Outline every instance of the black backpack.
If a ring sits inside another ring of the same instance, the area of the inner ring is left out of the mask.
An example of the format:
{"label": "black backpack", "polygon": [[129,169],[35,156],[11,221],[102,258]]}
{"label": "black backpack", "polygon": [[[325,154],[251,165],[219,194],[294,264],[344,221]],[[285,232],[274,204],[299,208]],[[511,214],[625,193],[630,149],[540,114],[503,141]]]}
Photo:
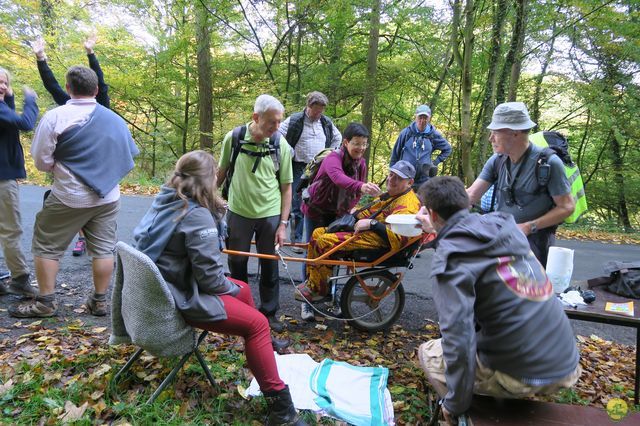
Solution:
{"label": "black backpack", "polygon": [[610,261],[604,264],[604,271],[610,274],[609,276],[596,278],[588,280],[588,284],[589,288],[606,285],[609,292],[617,294],[624,297],[628,297],[636,299],[640,299],[640,261],[631,262],[615,261]]}
{"label": "black backpack", "polygon": [[229,167],[226,172],[222,193],[223,198],[228,199],[231,182],[234,172],[235,164],[238,156],[241,152],[256,158],[252,170],[254,174],[262,158],[266,156],[270,156],[274,164],[276,181],[279,180],[280,164],[280,133],[277,131],[270,136],[268,145],[269,147],[268,152],[255,152],[243,148],[243,145],[249,144],[254,145],[259,144],[243,140],[246,134],[247,126],[243,125],[233,129],[232,134],[232,150]]}

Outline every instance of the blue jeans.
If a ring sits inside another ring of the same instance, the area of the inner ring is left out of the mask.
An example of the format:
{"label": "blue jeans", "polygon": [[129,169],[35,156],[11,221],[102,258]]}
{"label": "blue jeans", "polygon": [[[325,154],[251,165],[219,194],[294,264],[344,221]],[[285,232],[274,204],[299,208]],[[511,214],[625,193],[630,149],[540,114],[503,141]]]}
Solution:
{"label": "blue jeans", "polygon": [[303,242],[303,226],[304,224],[303,215],[301,211],[301,202],[302,204],[301,194],[296,191],[307,163],[294,161],[292,162],[293,178],[292,188],[293,192],[291,215],[292,213],[295,228],[294,231],[294,242]]}

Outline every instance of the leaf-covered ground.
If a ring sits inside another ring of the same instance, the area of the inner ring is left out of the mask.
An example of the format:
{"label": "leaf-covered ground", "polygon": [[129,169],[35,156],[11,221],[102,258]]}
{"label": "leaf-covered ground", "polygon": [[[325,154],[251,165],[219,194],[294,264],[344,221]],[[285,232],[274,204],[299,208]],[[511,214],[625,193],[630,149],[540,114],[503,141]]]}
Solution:
{"label": "leaf-covered ground", "polygon": [[[4,338],[0,343],[0,424],[34,424],[49,425],[75,421],[79,424],[147,424],[154,422],[165,424],[262,424],[267,409],[262,397],[244,401],[237,389],[248,386],[251,376],[245,365],[241,339],[211,334],[208,338],[204,353],[219,386],[215,391],[209,386],[197,363],[191,363],[180,373],[174,384],[150,407],[143,404],[171,367],[172,361],[144,355],[126,379],[117,386],[110,386],[110,380],[134,350],[131,346],[110,347],[107,343],[109,330],[105,327],[86,326],[78,320],[58,329],[46,329],[41,322],[17,322],[11,327],[26,328],[28,332],[17,339]],[[289,331],[283,333],[294,342],[289,352],[307,353],[318,361],[327,358],[346,361],[357,365],[383,365],[391,370],[388,386],[393,398],[397,424],[402,425],[425,424],[430,416],[422,373],[417,364],[415,349],[421,342],[438,336],[437,325],[429,325],[420,333],[408,333],[397,326],[387,333],[361,334],[347,327],[338,330],[320,325],[299,324],[291,319]],[[633,398],[635,348],[612,343],[594,337],[578,337],[584,373],[575,389],[549,399],[554,401],[603,407],[612,397],[623,398],[631,407]],[[322,418],[317,424],[342,424]],[[312,423],[316,420],[310,413],[305,418]]]}
{"label": "leaf-covered ground", "polygon": [[557,233],[557,238],[563,240],[570,240],[593,241],[611,244],[640,244],[640,233],[637,232],[629,234],[605,231],[594,229],[559,227]]}

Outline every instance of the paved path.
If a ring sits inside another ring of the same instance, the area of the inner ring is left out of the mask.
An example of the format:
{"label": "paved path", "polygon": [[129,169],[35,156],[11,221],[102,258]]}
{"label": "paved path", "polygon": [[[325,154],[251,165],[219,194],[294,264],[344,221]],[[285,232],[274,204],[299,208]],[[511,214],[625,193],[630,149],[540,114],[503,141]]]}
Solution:
{"label": "paved path", "polygon": [[[429,277],[431,254],[428,250],[417,260],[415,268],[407,272],[404,284],[407,295],[407,302],[400,322],[406,329],[415,330],[422,328],[428,321],[437,319],[431,296],[431,281]],[[573,279],[582,280],[602,275],[602,264],[609,260],[640,260],[640,245],[617,245],[594,242],[568,241],[559,241],[558,245],[575,250],[574,270]],[[120,240],[132,243],[132,231],[151,203],[152,197],[142,196],[124,196],[118,222],[118,236]],[[29,252],[35,215],[40,209],[45,188],[27,185],[21,185],[21,208],[25,233],[23,239],[23,247]],[[635,344],[635,334],[632,329],[580,322],[573,322],[576,332],[585,335],[596,334],[604,338],[627,344]],[[72,258],[69,249],[61,265],[61,271],[82,280],[90,280],[90,262],[86,257]],[[291,286],[284,285],[281,297],[282,311],[295,317],[299,316],[299,305],[293,301]],[[300,269],[299,264],[291,264],[290,268],[295,279],[299,279]],[[250,271],[255,272],[257,261],[250,260]],[[286,277],[281,266],[281,276]]]}

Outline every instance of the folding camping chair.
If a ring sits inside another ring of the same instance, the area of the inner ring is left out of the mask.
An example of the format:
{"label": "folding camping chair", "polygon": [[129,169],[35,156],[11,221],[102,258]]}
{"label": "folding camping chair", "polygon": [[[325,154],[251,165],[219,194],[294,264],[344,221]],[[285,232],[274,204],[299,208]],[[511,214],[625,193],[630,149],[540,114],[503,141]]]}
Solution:
{"label": "folding camping chair", "polygon": [[112,379],[113,385],[127,371],[141,355],[144,350],[157,357],[181,357],[179,361],[149,399],[146,404],[151,404],[174,378],[190,356],[195,355],[212,387],[216,388],[215,382],[198,347],[207,335],[207,331],[202,331],[198,337],[196,331],[187,324],[177,309],[172,295],[155,263],[147,256],[123,242],[118,242],[116,247],[117,251],[116,277],[112,295],[112,334],[108,342],[113,345],[131,343],[140,347]]}

